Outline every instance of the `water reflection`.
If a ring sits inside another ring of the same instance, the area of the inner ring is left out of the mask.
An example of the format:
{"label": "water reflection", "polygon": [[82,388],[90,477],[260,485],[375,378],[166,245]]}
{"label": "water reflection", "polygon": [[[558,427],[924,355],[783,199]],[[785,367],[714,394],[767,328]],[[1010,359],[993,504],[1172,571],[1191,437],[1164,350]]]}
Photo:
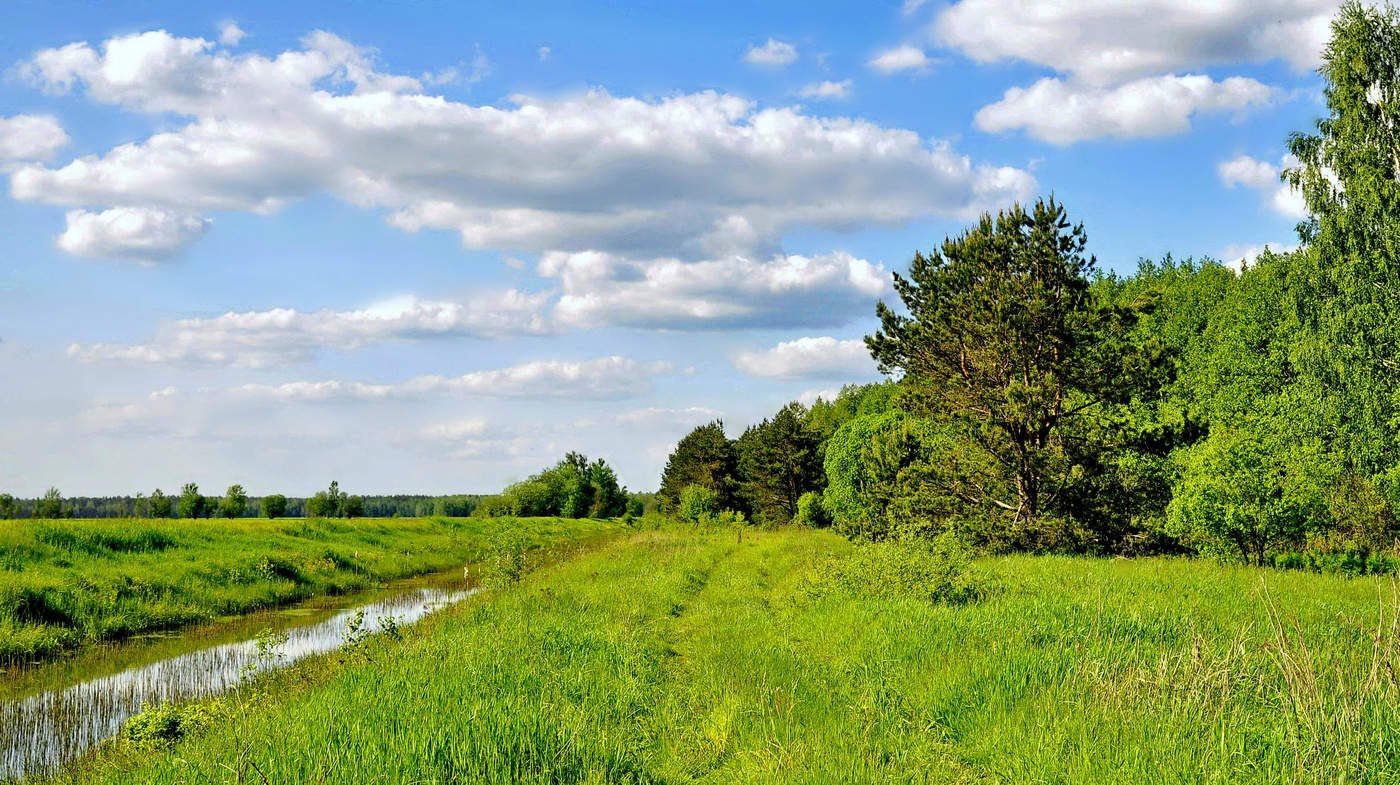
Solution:
{"label": "water reflection", "polygon": [[476,590],[456,591],[423,588],[341,612],[324,621],[283,629],[288,639],[276,650],[281,656],[273,661],[260,656],[256,639],[209,647],[71,686],[0,703],[0,781],[47,772],[117,734],[124,722],[143,708],[174,700],[189,700],[214,696],[237,686],[246,673],[286,666],[308,656],[331,651],[343,645],[353,619],[363,610],[363,629],[372,632],[381,629],[380,619],[390,617],[399,625],[415,622],[439,607],[460,601]]}

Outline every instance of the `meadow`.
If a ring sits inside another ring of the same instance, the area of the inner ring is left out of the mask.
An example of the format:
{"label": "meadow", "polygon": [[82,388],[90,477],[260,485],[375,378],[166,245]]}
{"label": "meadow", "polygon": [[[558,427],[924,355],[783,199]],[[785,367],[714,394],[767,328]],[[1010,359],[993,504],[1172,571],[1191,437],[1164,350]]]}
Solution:
{"label": "meadow", "polygon": [[341,594],[371,587],[384,581],[464,566],[494,553],[494,543],[508,531],[523,549],[601,536],[610,529],[609,523],[534,519],[524,526],[513,520],[426,518],[422,519],[200,520],[52,520],[5,521],[0,527],[0,663],[49,658],[89,643],[113,640],[283,605],[326,594]]}
{"label": "meadow", "polygon": [[157,737],[120,743],[74,767],[56,781],[96,783],[305,782],[523,783],[840,782],[905,783],[1383,783],[1400,781],[1395,587],[1388,578],[1346,578],[1188,560],[1015,556],[980,559],[937,578],[941,591],[930,595],[916,559],[902,563],[897,550],[867,552],[826,531],[744,531],[666,527],[634,533],[530,573],[395,635],[369,640],[354,654],[310,660],[224,698],[168,713]]}

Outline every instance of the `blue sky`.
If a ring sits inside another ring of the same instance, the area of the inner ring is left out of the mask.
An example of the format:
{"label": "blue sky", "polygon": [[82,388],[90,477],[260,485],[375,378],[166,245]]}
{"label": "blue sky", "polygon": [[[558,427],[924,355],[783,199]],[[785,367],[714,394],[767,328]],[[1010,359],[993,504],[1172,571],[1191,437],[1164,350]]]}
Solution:
{"label": "blue sky", "polygon": [[1289,131],[1308,129],[1322,109],[1316,63],[1335,1],[1287,0],[1026,2],[1022,0],[882,3],[44,3],[19,1],[0,13],[0,371],[0,489],[32,496],[55,484],[68,494],[132,493],[194,481],[213,491],[239,481],[253,493],[308,494],[334,478],[353,493],[492,491],[576,449],[610,460],[633,489],[653,489],[670,446],[689,428],[718,416],[736,433],[788,401],[878,377],[860,345],[892,273],[982,212],[1052,192],[1085,224],[1101,267],[1129,273],[1141,257],[1208,255],[1235,263],[1265,245],[1291,247],[1300,204],[1277,180]]}

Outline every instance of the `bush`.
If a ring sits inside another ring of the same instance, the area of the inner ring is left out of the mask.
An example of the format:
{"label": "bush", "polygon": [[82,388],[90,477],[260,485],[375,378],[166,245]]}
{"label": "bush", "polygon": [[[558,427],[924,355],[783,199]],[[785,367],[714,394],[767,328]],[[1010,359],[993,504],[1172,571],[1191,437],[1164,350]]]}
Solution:
{"label": "bush", "polygon": [[208,703],[192,703],[186,704],[166,703],[150,709],[146,709],[130,718],[123,726],[121,733],[123,739],[142,750],[155,750],[169,747],[185,738],[199,733],[219,720],[224,716],[224,705],[218,701]]}
{"label": "bush", "polygon": [[832,523],[832,518],[825,506],[822,492],[810,491],[801,496],[798,501],[796,514],[793,519],[793,523],[800,526],[807,526],[817,528],[829,527]]}
{"label": "bush", "polygon": [[677,512],[679,518],[684,521],[692,523],[707,522],[720,512],[720,506],[718,493],[706,487],[698,485],[689,485],[684,488],[681,494]]}
{"label": "bush", "polygon": [[971,550],[951,531],[931,540],[921,539],[887,540],[856,545],[851,555],[830,564],[826,573],[815,581],[811,591],[818,596],[837,591],[857,596],[885,599],[905,598],[938,603],[959,604],[980,600],[990,593],[990,581],[973,567]]}

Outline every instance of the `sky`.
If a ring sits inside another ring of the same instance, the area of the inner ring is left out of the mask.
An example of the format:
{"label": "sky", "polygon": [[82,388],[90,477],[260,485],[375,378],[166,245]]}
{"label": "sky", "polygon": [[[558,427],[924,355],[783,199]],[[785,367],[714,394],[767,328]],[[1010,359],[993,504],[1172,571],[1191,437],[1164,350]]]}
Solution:
{"label": "sky", "polygon": [[8,0],[0,15],[0,491],[34,497],[52,485],[69,495],[131,494],[196,482],[209,493],[239,482],[252,494],[306,495],[336,479],[351,494],[492,492],[577,450],[609,461],[632,490],[653,490],[674,441],[695,426],[722,417],[732,437],[785,404],[880,378],[860,339],[876,329],[875,303],[894,300],[890,276],[985,212],[1053,194],[1085,228],[1101,269],[1130,274],[1142,258],[1209,256],[1235,265],[1266,247],[1292,248],[1302,202],[1279,181],[1289,132],[1310,130],[1323,109],[1318,62],[1337,3],[1326,0],[982,0],[837,3],[593,2],[102,2]]}

